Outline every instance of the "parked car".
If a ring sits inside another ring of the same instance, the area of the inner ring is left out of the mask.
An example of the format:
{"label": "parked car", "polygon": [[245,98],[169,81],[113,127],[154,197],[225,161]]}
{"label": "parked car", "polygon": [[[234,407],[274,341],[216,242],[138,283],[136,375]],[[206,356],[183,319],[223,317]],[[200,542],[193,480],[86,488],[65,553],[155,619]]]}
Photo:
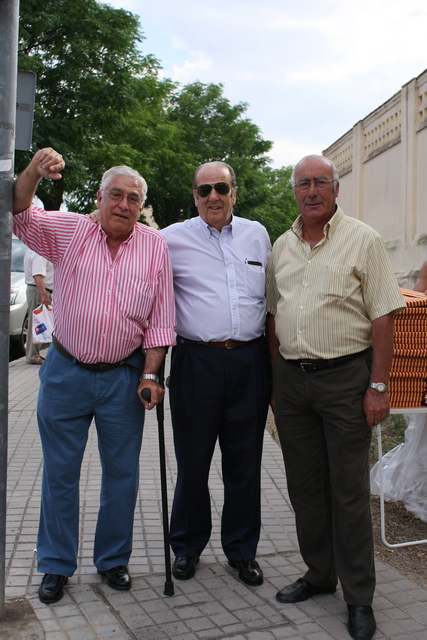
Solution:
{"label": "parked car", "polygon": [[10,355],[11,359],[16,359],[25,355],[25,349],[28,321],[26,294],[26,288],[23,262],[27,247],[22,241],[13,236],[12,242],[11,277],[10,317]]}

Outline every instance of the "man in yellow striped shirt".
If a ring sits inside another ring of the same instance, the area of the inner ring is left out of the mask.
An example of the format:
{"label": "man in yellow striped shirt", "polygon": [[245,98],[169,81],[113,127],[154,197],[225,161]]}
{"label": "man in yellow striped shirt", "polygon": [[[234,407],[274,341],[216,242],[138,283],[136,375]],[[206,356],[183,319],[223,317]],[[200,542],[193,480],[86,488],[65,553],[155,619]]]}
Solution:
{"label": "man in yellow striped shirt", "polygon": [[273,248],[267,273],[267,333],[273,364],[275,419],[283,451],[290,498],[295,511],[300,551],[308,569],[304,577],[279,591],[276,597],[280,602],[299,602],[317,594],[335,592],[339,577],[348,610],[348,631],[354,640],[371,640],[376,627],[372,606],[375,580],[372,528],[370,513],[369,454],[372,426],[381,422],[389,413],[388,380],[393,351],[393,315],[405,305],[380,235],[362,222],[344,215],[336,202],[339,190],[338,173],[330,159],[314,155],[305,157],[296,165],[293,175],[294,192],[301,214],[290,229],[277,240]]}

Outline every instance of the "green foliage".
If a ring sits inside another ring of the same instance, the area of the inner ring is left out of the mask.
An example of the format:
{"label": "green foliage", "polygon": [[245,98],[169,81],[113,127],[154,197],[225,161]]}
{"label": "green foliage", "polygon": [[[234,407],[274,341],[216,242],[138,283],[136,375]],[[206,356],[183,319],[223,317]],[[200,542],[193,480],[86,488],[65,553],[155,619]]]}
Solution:
{"label": "green foliage", "polygon": [[267,195],[260,207],[256,209],[256,218],[267,228],[272,242],[288,229],[299,214],[291,182],[292,166],[288,166],[278,169],[274,169],[270,167],[266,167],[264,171],[267,187]]}
{"label": "green foliage", "polygon": [[16,152],[16,169],[23,170],[36,149],[52,146],[64,155],[66,166],[61,181],[41,181],[38,193],[46,209],[59,209],[64,200],[70,210],[85,212],[93,210],[101,174],[112,165],[128,164],[145,176],[149,186],[147,204],[152,206],[155,219],[160,228],[196,214],[191,187],[194,170],[200,163],[221,159],[232,165],[237,175],[238,193],[235,214],[261,221],[266,226],[273,240],[288,228],[295,216],[296,208],[289,180],[290,168],[271,169],[267,154],[273,143],[264,139],[258,126],[244,116],[248,106],[244,103],[232,104],[223,96],[223,85],[197,82],[181,87],[169,80],[158,79],[159,62],[152,56],[141,54],[138,47],[143,39],[138,17],[122,9],[116,9],[95,0],[20,0],[19,68],[37,73],[37,86],[33,141],[33,148],[28,152]]}
{"label": "green foliage", "polygon": [[[20,6],[20,26],[18,60],[19,68],[34,71],[37,75],[37,88],[33,144],[30,154],[17,152],[17,169],[22,169],[36,149],[49,145],[60,151],[66,160],[67,166],[63,179],[57,182],[43,181],[39,194],[47,208],[59,208],[65,193],[72,193],[93,176],[93,168],[89,163],[91,157],[105,153],[104,141],[134,107],[137,99],[135,84],[157,73],[158,63],[153,57],[141,55],[136,47],[142,38],[137,17],[126,11],[114,9],[95,0],[55,0],[22,0]],[[126,157],[126,146],[119,137],[115,157]]]}
{"label": "green foliage", "polygon": [[239,191],[236,214],[246,216],[247,211],[252,211],[261,200],[262,195],[250,187],[263,182],[261,169],[266,166],[269,159],[265,154],[272,146],[272,142],[263,140],[259,128],[247,118],[242,118],[248,106],[243,103],[232,105],[223,95],[223,88],[221,84],[204,84],[200,82],[194,82],[182,88],[177,88],[171,93],[166,113],[167,121],[174,128],[173,135],[167,148],[160,149],[152,188],[150,188],[148,201],[153,207],[156,222],[161,227],[198,214],[194,204],[191,185],[195,169],[202,163],[217,160],[225,161],[233,167],[238,178]]}

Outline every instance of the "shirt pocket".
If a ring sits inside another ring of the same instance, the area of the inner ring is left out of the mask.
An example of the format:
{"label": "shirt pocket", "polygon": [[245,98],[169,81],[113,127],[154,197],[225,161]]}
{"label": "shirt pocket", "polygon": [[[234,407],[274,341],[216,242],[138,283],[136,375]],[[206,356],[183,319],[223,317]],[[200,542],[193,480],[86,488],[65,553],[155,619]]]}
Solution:
{"label": "shirt pocket", "polygon": [[322,294],[327,297],[333,297],[343,299],[347,297],[351,288],[351,284],[353,267],[349,265],[338,265],[337,264],[324,266],[321,288]]}
{"label": "shirt pocket", "polygon": [[250,297],[258,298],[265,296],[265,268],[261,265],[257,265],[245,263],[245,293]]}
{"label": "shirt pocket", "polygon": [[154,297],[154,286],[149,282],[133,277],[129,276],[123,283],[120,300],[120,310],[125,318],[134,320],[148,327],[149,323],[148,319],[152,308]]}

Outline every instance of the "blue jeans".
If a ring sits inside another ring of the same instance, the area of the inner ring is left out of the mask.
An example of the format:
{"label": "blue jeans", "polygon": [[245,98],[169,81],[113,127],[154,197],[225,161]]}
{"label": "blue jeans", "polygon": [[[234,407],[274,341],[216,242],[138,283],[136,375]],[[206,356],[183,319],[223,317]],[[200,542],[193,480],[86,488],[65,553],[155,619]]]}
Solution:
{"label": "blue jeans", "polygon": [[139,461],[145,409],[137,395],[139,371],[143,366],[143,354],[138,354],[130,360],[138,369],[125,364],[109,371],[95,372],[82,368],[51,347],[40,371],[40,386],[37,415],[44,459],[40,521],[37,546],[39,572],[71,576],[76,571],[79,530],[79,482],[81,465],[87,441],[89,427],[94,417],[98,438],[98,445],[102,469],[100,504],[94,544],[94,563],[98,570],[106,570],[118,565],[127,565],[132,549],[133,520],[139,481]]}

